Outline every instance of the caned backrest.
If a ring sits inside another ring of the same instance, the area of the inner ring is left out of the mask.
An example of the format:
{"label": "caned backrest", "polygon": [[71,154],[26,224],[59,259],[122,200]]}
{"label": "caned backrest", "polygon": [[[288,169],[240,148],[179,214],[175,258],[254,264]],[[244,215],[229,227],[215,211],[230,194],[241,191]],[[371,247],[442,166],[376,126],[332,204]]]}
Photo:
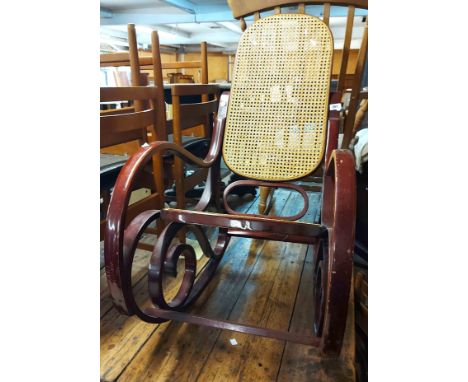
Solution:
{"label": "caned backrest", "polygon": [[326,133],[333,49],[333,38],[327,25],[317,17],[301,14],[279,14],[258,20],[245,31],[240,40],[237,51],[230,96],[223,147],[223,156],[226,163],[231,170],[244,177],[262,180],[279,181],[298,179],[312,172],[320,163],[324,154]]}
{"label": "caned backrest", "polygon": [[[341,92],[345,92],[347,88],[351,88],[351,95],[344,122],[342,147],[347,148],[351,139],[355,133],[354,126],[356,114],[360,100],[361,84],[367,56],[367,23],[368,19],[366,10],[368,9],[368,0],[304,0],[300,1],[282,0],[227,0],[230,7],[235,18],[240,20],[242,30],[245,30],[247,25],[245,18],[253,15],[255,21],[259,20],[262,12],[271,12],[273,9],[276,14],[281,13],[287,6],[287,13],[291,13],[291,8],[297,7],[297,12],[302,14],[309,13],[316,15],[320,14],[325,24],[329,25],[330,21],[330,16],[336,12],[343,17],[343,7],[346,7],[346,22],[345,33],[340,62],[339,61],[336,90]],[[366,15],[366,22],[359,49],[355,69],[353,73],[348,72],[348,70],[354,70],[349,68],[350,55],[354,21],[357,13]]]}

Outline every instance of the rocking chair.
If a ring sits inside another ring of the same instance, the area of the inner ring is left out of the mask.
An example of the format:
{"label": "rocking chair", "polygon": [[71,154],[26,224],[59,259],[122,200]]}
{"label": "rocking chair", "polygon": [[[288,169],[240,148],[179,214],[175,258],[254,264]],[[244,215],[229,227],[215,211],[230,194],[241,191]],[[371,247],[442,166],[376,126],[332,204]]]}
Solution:
{"label": "rocking chair", "polygon": [[[333,47],[333,38],[327,25],[317,17],[301,14],[277,14],[257,21],[242,35],[238,47],[230,96],[224,92],[220,99],[218,112],[213,128],[213,136],[207,156],[202,160],[180,146],[169,142],[153,142],[147,147],[143,147],[128,160],[117,180],[108,211],[105,239],[105,256],[106,272],[110,294],[117,309],[128,315],[136,315],[145,322],[158,323],[174,320],[300,343],[320,348],[324,354],[338,355],[343,342],[351,284],[355,213],[355,177],[353,156],[350,151],[337,149],[339,122],[338,116],[329,111],[330,87]],[[315,315],[313,319],[314,335],[305,335],[192,315],[186,311],[197,299],[212,279],[232,236],[310,244],[315,246],[314,261]],[[132,186],[138,174],[156,153],[170,152],[187,162],[208,169],[207,185],[201,198],[194,210],[174,209],[148,210],[135,217],[126,228],[127,207]],[[302,210],[294,216],[269,216],[237,213],[229,206],[227,197],[233,188],[247,185],[285,188],[299,192],[305,200]],[[148,283],[151,305],[143,309],[137,304],[132,289],[132,262],[138,242],[147,226],[160,218],[167,224],[158,238],[151,257],[148,272]],[[308,198],[303,188],[293,183],[311,173],[325,162],[321,224],[298,221],[308,211]],[[163,289],[163,275],[175,275],[178,259],[182,254],[186,260],[181,288],[171,301],[167,301]],[[172,244],[180,232],[192,232],[209,261],[196,277],[196,260],[194,248],[186,243]],[[245,178],[230,184],[221,198],[220,183],[220,168],[221,152],[226,163],[233,172]],[[216,245],[212,247],[203,227],[219,228]],[[211,201],[220,213],[206,212]]]}

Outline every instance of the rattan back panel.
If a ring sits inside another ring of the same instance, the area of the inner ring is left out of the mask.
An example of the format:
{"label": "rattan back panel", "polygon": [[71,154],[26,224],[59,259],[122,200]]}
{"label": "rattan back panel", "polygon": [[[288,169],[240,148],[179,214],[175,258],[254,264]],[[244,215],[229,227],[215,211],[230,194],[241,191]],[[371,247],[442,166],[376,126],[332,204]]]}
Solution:
{"label": "rattan back panel", "polygon": [[326,134],[327,116],[333,47],[333,40],[330,30],[319,18],[302,14],[279,14],[258,20],[245,31],[238,45],[232,83],[223,147],[223,156],[226,163],[232,171],[248,178],[276,181],[297,179],[311,173],[321,162],[324,152]]}

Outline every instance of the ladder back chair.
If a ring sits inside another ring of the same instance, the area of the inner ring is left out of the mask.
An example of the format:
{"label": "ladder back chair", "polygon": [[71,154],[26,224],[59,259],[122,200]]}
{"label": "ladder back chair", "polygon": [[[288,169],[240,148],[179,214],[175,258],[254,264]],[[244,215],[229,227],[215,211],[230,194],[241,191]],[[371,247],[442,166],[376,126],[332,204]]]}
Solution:
{"label": "ladder back chair", "polygon": [[[240,21],[241,30],[245,31],[247,27],[245,19],[253,15],[255,22],[261,18],[261,12],[266,12],[274,10],[274,14],[280,14],[283,7],[297,6],[297,13],[306,14],[306,5],[323,6],[321,13],[323,22],[329,25],[332,6],[347,6],[346,27],[343,48],[337,78],[337,85],[332,94],[334,104],[341,102],[342,94],[351,88],[351,92],[349,104],[343,113],[342,130],[343,137],[341,147],[347,149],[356,131],[355,126],[356,114],[359,106],[361,85],[367,53],[367,18],[354,72],[351,73],[351,82],[348,78],[350,52],[352,33],[356,8],[368,10],[368,0],[339,0],[326,2],[314,0],[297,1],[279,0],[228,0],[233,16]],[[260,214],[267,213],[273,200],[273,189],[260,187],[260,197],[259,210]],[[318,168],[313,175],[317,177],[322,177],[322,169]]]}
{"label": "ladder back chair", "polygon": [[[140,147],[148,142],[148,130],[152,131],[155,136],[154,127],[157,121],[157,114],[155,106],[157,102],[157,89],[153,87],[101,87],[100,92],[100,98],[101,102],[129,100],[144,103],[149,106],[144,110],[138,111],[128,111],[124,113],[110,114],[100,114],[100,145],[101,149],[129,142],[135,142]],[[163,192],[163,173],[160,155],[156,154],[145,168],[129,192],[143,188],[150,189],[150,195],[128,206],[128,222],[143,211],[153,208],[160,208],[164,207]],[[101,197],[104,193],[102,208],[105,215],[108,206],[107,199],[114,182],[105,185],[101,184]],[[104,236],[105,218],[101,220],[101,241]],[[152,251],[152,246],[140,243],[139,248]],[[149,229],[149,233],[156,233],[156,231]],[[118,164],[118,171],[123,164]]]}
{"label": "ladder back chair", "polygon": [[[210,122],[217,109],[218,86],[208,84],[207,43],[201,42],[201,52],[200,61],[191,61],[168,63],[161,63],[161,55],[158,32],[153,30],[152,35],[153,69],[155,76],[155,85],[163,89],[163,78],[162,74],[164,69],[200,68],[202,85],[198,84],[171,84],[172,114],[173,118],[171,123],[166,124],[166,129],[169,134],[173,133],[173,142],[184,147],[197,156],[205,156],[208,149],[211,136]],[[196,170],[190,177],[185,177],[184,163],[178,158],[169,153],[164,156],[166,165],[166,173],[172,173],[172,178],[175,182],[175,196],[178,208],[185,207],[186,192],[206,180],[207,170],[202,168]],[[181,97],[197,98],[198,95],[202,102],[181,103]],[[166,191],[166,196],[170,201],[173,189]]]}
{"label": "ladder back chair", "polygon": [[[192,153],[202,154],[205,157],[209,147],[209,139],[196,139],[186,142],[183,141],[183,132],[201,124],[206,124],[210,117],[214,119],[218,106],[218,95],[219,89],[217,85],[178,84],[171,86],[171,93],[173,105],[173,139],[174,143],[181,146],[184,145],[186,149],[192,148]],[[192,189],[197,185],[205,181],[207,177],[208,170],[205,168],[198,168],[190,177],[185,177],[184,162],[179,158],[175,156],[174,165],[174,177],[175,181],[177,208],[185,208],[185,195],[186,191]],[[202,102],[198,103],[188,103],[182,104],[179,99],[185,96],[201,96]],[[210,131],[206,137],[211,137]],[[207,99],[211,95],[212,100]]]}
{"label": "ladder back chair", "polygon": [[[142,64],[146,67],[151,64],[154,74],[154,85],[157,86],[156,93],[157,93],[156,104],[155,106],[157,115],[157,127],[160,137],[165,137],[166,131],[166,120],[162,74],[160,69],[161,65],[159,51],[159,42],[157,36],[152,36],[152,46],[154,47],[156,41],[158,48],[156,51],[153,47],[151,56],[139,56],[138,47],[135,24],[127,24],[129,52],[122,52],[103,54],[100,55],[100,67],[130,67],[131,81],[132,86],[148,86],[148,77],[141,69]],[[144,107],[140,101],[136,101],[133,107],[141,110]],[[149,139],[154,140],[151,136],[151,132],[149,132]],[[126,110],[132,111],[131,108]]]}
{"label": "ladder back chair", "polygon": [[[161,57],[159,39],[157,31],[152,31],[152,38],[153,62],[153,72],[163,73],[163,70],[172,69],[200,69],[200,84],[208,84],[208,69],[207,46],[207,42],[201,42],[200,47],[201,52],[200,55],[200,60],[196,61],[184,61],[161,63],[161,60],[154,60],[154,56]],[[194,135],[198,137],[203,137],[205,138],[210,136],[209,118],[205,118],[198,126],[191,127],[186,135]],[[207,94],[202,94],[201,102],[207,102],[209,99]],[[155,86],[163,85],[163,76],[157,82],[155,77]],[[174,99],[171,91],[173,114],[175,113],[174,108],[178,107],[178,105],[174,105]]]}
{"label": "ladder back chair", "polygon": [[[317,17],[301,14],[278,14],[256,21],[241,37],[236,56],[231,92],[221,94],[210,147],[206,158],[200,159],[177,144],[166,142],[154,142],[131,157],[119,175],[110,204],[105,239],[105,259],[108,287],[115,306],[123,313],[137,316],[146,322],[159,323],[173,320],[246,333],[304,344],[319,348],[324,353],[334,356],[339,355],[344,335],[351,284],[355,213],[355,178],[353,157],[350,151],[337,149],[339,120],[336,114],[329,112],[330,83],[333,48],[333,38],[327,25]],[[314,286],[315,290],[313,326],[314,334],[300,334],[193,315],[188,310],[212,279],[232,236],[310,244],[314,244]],[[194,210],[170,208],[148,210],[135,217],[125,230],[129,190],[137,175],[154,154],[171,151],[183,160],[208,169],[207,187]],[[228,196],[234,188],[245,185],[279,187],[299,192],[304,200],[302,210],[293,216],[265,216],[235,212],[228,204]],[[151,223],[161,220],[167,224],[157,240],[148,269],[148,287],[151,303],[144,308],[137,304],[132,287],[131,272],[134,250],[145,228]],[[321,220],[319,224],[299,220],[306,214],[309,208],[308,198],[303,188],[293,182],[306,176],[323,163],[325,167]],[[162,279],[164,275],[173,275],[180,255],[186,260],[182,285],[172,300],[166,301]],[[187,231],[195,236],[208,262],[196,277],[197,260],[192,245],[172,241],[178,234]],[[221,154],[232,171],[247,178],[230,184],[220,196],[220,166]],[[218,228],[216,242],[212,247],[204,227]],[[217,213],[206,211],[211,202],[218,209]]]}
{"label": "ladder back chair", "polygon": [[[211,135],[211,130],[209,129],[210,113],[206,111],[207,103],[213,103],[209,99],[209,94],[200,92],[202,102],[200,105],[205,116],[196,119],[198,123],[189,125],[186,123],[195,119],[184,114],[180,108],[181,104],[179,95],[173,94],[175,85],[171,85],[171,94],[173,106],[173,114],[178,116],[178,126],[174,127],[174,118],[167,121],[164,91],[163,70],[190,68],[201,68],[201,82],[208,84],[207,42],[201,42],[201,52],[199,61],[187,61],[162,63],[158,31],[151,31],[151,56],[145,56],[139,53],[136,32],[135,24],[127,24],[129,52],[105,54],[101,55],[101,67],[112,66],[116,67],[127,66],[131,67],[131,80],[132,86],[145,86],[147,77],[143,76],[143,71],[152,70],[157,95],[156,114],[157,122],[156,127],[158,137],[162,140],[168,140],[171,135],[174,142],[182,145],[192,153],[206,153]],[[185,192],[206,179],[206,170],[196,171],[189,179],[184,179],[184,170],[171,153],[165,153],[164,158],[164,186],[170,192],[166,193],[168,201],[175,199],[171,196],[172,184],[176,184],[175,191],[177,203],[181,207],[185,205]],[[137,100],[134,105],[138,110],[144,106]],[[155,141],[150,130],[148,134],[148,141]],[[182,139],[183,135],[191,136],[195,135],[194,139]],[[192,105],[192,109],[197,107]],[[125,110],[133,110],[129,108]]]}

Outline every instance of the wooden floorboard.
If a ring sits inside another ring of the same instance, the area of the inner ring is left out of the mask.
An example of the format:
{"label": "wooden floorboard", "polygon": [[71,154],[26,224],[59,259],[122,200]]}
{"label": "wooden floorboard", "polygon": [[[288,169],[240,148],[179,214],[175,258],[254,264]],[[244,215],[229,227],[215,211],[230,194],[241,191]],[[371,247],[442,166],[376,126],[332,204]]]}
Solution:
{"label": "wooden floorboard", "polygon": [[[347,338],[347,350],[340,360],[324,361],[313,348],[255,336],[176,322],[165,323],[160,325],[147,324],[134,317],[121,316],[113,307],[108,308],[110,300],[100,305],[108,309],[101,319],[101,379],[105,381],[234,381],[323,381],[334,380],[353,381],[350,348],[353,338]],[[237,238],[232,239],[215,277],[190,311],[194,314],[283,330],[311,333],[312,273],[313,247],[300,244]],[[274,207],[270,214],[292,215],[302,208],[301,195],[279,188],[275,193]],[[143,303],[148,300],[146,273],[148,261],[141,255],[133,272],[137,299]],[[320,199],[318,193],[309,193],[310,210],[302,220],[311,222],[318,215]],[[238,203],[237,209],[243,212],[257,213],[258,197],[248,202],[240,200],[232,202],[233,206]],[[168,286],[174,288],[176,283],[169,280]]]}
{"label": "wooden floorboard", "polygon": [[[148,324],[135,317],[130,317],[120,314],[112,305],[109,311],[104,312],[101,319],[101,380],[106,381],[115,381],[133,359],[154,331],[158,330],[158,325]],[[148,301],[147,282],[146,274],[150,253],[146,251],[141,251],[141,262],[139,257],[137,265],[132,269],[134,277],[134,292],[138,303],[143,305]],[[108,299],[109,299],[105,282],[101,278],[101,294]],[[207,263],[207,258],[203,257],[197,264],[198,274],[202,269],[203,265]],[[247,210],[256,200],[245,200],[245,198],[242,210]],[[178,283],[174,280],[169,280],[169,286],[173,287]],[[138,280],[136,280],[141,273],[143,270],[143,276]],[[108,302],[104,302],[105,307],[110,303]],[[101,306],[101,314],[103,310]]]}
{"label": "wooden floorboard", "polygon": [[[307,245],[269,241],[264,245],[261,255],[251,271],[231,314],[227,317],[233,321],[281,330],[288,330],[289,321],[293,308],[302,267],[307,249]],[[198,378],[201,381],[268,381],[275,380],[280,363],[284,346],[284,342],[276,340],[227,331],[222,331]],[[301,198],[299,194],[292,193],[280,215],[294,215],[293,210],[298,208]],[[275,196],[275,208],[281,207],[279,191]],[[233,346],[229,340],[236,340],[237,345]],[[272,214],[280,212],[271,211]]]}
{"label": "wooden floorboard", "polygon": [[[211,351],[220,331],[210,328],[174,322],[163,325],[154,333],[132,363],[126,369],[118,381],[143,381],[147,380],[162,381],[190,381],[195,379]],[[218,273],[204,292],[191,311],[197,314],[206,315],[217,318],[227,318],[248,276],[245,268],[250,269],[249,264],[254,264],[263,246],[263,242],[246,239],[233,238]],[[258,205],[258,200],[251,207],[256,209]]]}
{"label": "wooden floorboard", "polygon": [[[287,343],[285,349],[277,379],[277,381],[285,382],[294,381],[327,381],[331,382],[350,381],[354,381],[354,368],[353,364],[354,356],[354,316],[352,310],[348,312],[348,318],[346,334],[341,356],[337,359],[326,359],[320,356],[318,349],[299,344]],[[312,334],[311,318],[314,312],[314,306],[310,303],[313,297],[312,280],[313,250],[310,246],[305,262],[296,303],[289,331],[299,333]]]}

